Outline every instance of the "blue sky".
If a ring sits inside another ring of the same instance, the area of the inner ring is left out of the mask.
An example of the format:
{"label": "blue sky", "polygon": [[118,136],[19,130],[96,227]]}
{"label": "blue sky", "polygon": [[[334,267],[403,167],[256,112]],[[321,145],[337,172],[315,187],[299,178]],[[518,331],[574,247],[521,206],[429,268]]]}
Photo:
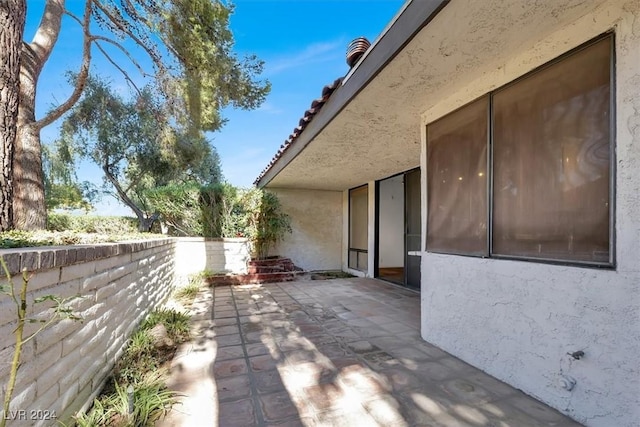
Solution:
{"label": "blue sky", "polygon": [[[234,185],[248,187],[267,164],[284,141],[297,125],[305,110],[309,108],[312,100],[319,97],[323,86],[346,74],[345,51],[350,40],[363,35],[373,42],[400,9],[405,0],[235,0],[235,14],[231,18],[231,29],[235,37],[235,51],[240,55],[255,54],[266,63],[263,77],[271,81],[272,89],[264,104],[257,110],[249,111],[226,109],[223,115],[229,120],[221,130],[207,135],[220,154],[225,179]],[[64,76],[65,71],[78,69],[81,37],[78,26],[70,18],[65,18],[61,35],[49,61],[44,68],[37,94],[37,114],[40,116],[53,105],[62,101],[70,91]],[[115,87],[124,92],[128,90],[117,70],[105,62],[100,53],[94,49],[93,71],[113,81]],[[41,16],[44,0],[29,0],[25,38],[30,41]],[[77,168],[78,179],[101,183],[101,171],[95,166],[84,163]],[[96,207],[101,214],[131,214],[129,210],[106,198]],[[55,123],[42,131],[42,141],[46,143],[56,139],[57,131]],[[67,0],[68,8],[80,14],[84,0]],[[136,75],[135,70],[124,58],[120,58],[132,75]]]}

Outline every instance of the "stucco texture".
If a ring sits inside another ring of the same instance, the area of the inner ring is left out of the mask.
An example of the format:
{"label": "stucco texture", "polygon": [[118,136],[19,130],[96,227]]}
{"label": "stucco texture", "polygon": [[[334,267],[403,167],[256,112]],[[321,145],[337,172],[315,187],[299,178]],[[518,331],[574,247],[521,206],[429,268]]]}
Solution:
{"label": "stucco texture", "polygon": [[277,195],[282,205],[283,209],[291,218],[292,233],[285,236],[272,250],[272,254],[290,258],[296,266],[308,271],[323,270],[341,270],[342,254],[342,193],[331,191],[303,190],[291,189],[269,188],[269,191]]}
{"label": "stucco texture", "polygon": [[[517,63],[505,65],[511,57],[545,38],[559,28],[594,11],[604,1],[600,0],[485,0],[479,1],[453,0],[388,64],[375,77],[311,142],[307,147],[273,178],[269,186],[284,188],[307,188],[329,190],[343,190],[418,167],[420,163],[420,117],[426,110],[454,108],[471,92],[481,95],[475,88],[469,88],[464,92],[451,92],[452,85],[464,86],[483,74],[506,75],[510,73],[524,73],[532,68],[539,58],[525,56]],[[574,39],[561,40],[564,50],[569,50]]]}
{"label": "stucco texture", "polygon": [[[615,69],[616,98],[615,244],[616,268],[612,270],[422,253],[422,335],[424,339],[536,397],[588,426],[627,427],[640,425],[640,299],[640,91],[640,1],[596,1],[531,2],[513,2],[505,7],[491,7],[479,14],[464,3],[453,1],[423,32],[423,39],[439,45],[438,61],[447,61],[451,70],[449,78],[440,81],[422,115],[423,126],[478,97],[517,78],[530,70],[611,29],[615,31],[616,64]],[[468,29],[458,35],[437,30],[454,26]],[[575,388],[569,391],[562,387],[562,380],[575,379]],[[566,353],[584,350],[584,356],[578,361]],[[426,191],[423,187],[423,207],[426,211]],[[417,53],[419,48],[411,44],[407,47]],[[423,135],[422,149],[424,157],[425,143]]]}

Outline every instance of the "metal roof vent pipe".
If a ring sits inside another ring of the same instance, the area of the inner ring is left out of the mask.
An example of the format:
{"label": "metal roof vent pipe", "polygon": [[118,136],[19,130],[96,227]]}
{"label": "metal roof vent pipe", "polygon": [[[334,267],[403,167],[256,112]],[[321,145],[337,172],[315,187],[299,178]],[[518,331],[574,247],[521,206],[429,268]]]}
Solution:
{"label": "metal roof vent pipe", "polygon": [[346,61],[350,68],[354,66],[367,50],[371,44],[365,37],[360,37],[355,39],[348,45],[346,57]]}

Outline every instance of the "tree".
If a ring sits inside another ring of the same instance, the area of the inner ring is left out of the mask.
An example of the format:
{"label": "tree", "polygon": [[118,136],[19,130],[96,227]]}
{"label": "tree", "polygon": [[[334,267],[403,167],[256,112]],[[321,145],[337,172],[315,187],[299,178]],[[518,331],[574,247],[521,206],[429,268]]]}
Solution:
{"label": "tree", "polygon": [[113,93],[105,80],[88,76],[84,96],[71,110],[63,122],[61,138],[58,142],[58,149],[92,161],[102,169],[108,187],[114,191],[113,195],[133,211],[138,219],[140,231],[149,231],[157,216],[144,194],[150,189],[178,182],[209,183],[219,179],[220,173],[217,156],[202,133],[189,128],[183,128],[172,119],[169,112],[171,108],[158,99],[149,88],[144,88],[130,100],[125,100]]}
{"label": "tree", "polygon": [[8,230],[13,223],[12,200],[13,196],[12,167],[14,152],[14,142],[16,138],[19,94],[20,51],[26,16],[26,0],[8,0],[0,2],[0,127],[1,131],[0,136],[0,232]]}
{"label": "tree", "polygon": [[79,182],[75,173],[74,163],[72,155],[64,144],[54,144],[53,146],[47,145],[43,145],[42,149],[45,195],[46,206],[47,210],[56,209],[83,209],[87,211],[91,210],[98,197],[98,191],[92,183],[88,182]]}
{"label": "tree", "polygon": [[[228,26],[233,8],[218,0],[85,0],[82,14],[78,16],[65,8],[65,0],[46,0],[45,7],[40,24],[32,41],[22,43],[19,73],[14,69],[10,72],[14,78],[19,74],[20,98],[17,121],[13,165],[13,200],[14,226],[23,229],[44,228],[46,220],[40,130],[60,118],[79,100],[86,84],[92,60],[92,48],[97,49],[124,77],[131,86],[137,87],[134,80],[115,59],[112,50],[122,52],[145,77],[152,77],[157,90],[171,102],[175,118],[179,117],[183,125],[200,130],[216,131],[225,123],[219,113],[227,105],[248,109],[255,108],[263,101],[270,88],[269,82],[256,80],[262,69],[263,63],[253,56],[240,59],[233,53],[233,38]],[[82,61],[71,95],[41,118],[35,118],[36,87],[43,68],[68,21],[61,21],[64,14],[81,26],[83,37],[81,55]],[[133,44],[145,52],[153,64],[153,76],[145,70],[129,47]],[[3,198],[1,211],[7,209],[8,199]],[[10,163],[6,154],[2,152],[2,164]],[[11,43],[16,43],[17,32],[10,35]],[[16,17],[24,25],[25,13]],[[25,3],[18,0],[10,0],[9,3]]]}

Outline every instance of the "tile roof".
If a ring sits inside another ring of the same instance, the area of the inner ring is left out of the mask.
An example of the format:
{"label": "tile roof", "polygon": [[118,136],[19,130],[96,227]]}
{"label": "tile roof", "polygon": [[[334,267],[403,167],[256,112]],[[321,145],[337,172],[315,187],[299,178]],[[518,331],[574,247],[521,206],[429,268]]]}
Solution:
{"label": "tile roof", "polygon": [[287,150],[290,146],[294,144],[297,139],[314,117],[321,109],[333,93],[341,84],[343,80],[343,76],[330,84],[325,86],[322,91],[322,96],[311,103],[311,108],[305,111],[304,115],[299,121],[298,126],[293,131],[291,135],[286,139],[270,162],[255,180],[253,185],[257,185],[259,182],[281,157]]}

